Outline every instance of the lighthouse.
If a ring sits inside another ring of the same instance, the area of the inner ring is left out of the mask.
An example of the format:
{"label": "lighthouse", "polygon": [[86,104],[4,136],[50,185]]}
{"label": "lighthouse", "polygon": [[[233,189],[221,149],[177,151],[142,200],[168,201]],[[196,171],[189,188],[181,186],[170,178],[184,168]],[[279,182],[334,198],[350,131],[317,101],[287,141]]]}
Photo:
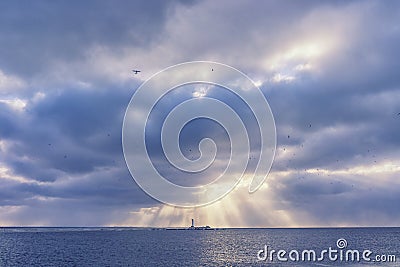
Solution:
{"label": "lighthouse", "polygon": [[194,227],[194,219],[192,217],[191,222],[191,227]]}

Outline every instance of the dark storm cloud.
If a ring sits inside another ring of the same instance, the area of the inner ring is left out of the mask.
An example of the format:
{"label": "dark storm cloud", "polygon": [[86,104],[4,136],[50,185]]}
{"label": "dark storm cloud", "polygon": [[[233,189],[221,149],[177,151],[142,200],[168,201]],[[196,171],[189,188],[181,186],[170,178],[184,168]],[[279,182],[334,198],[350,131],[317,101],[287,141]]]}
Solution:
{"label": "dark storm cloud", "polygon": [[103,206],[120,206],[145,205],[150,203],[155,204],[144,192],[137,187],[132,186],[132,180],[126,169],[112,168],[114,169],[104,169],[85,175],[70,176],[69,179],[64,179],[64,181],[56,183],[22,183],[14,181],[7,181],[2,185],[5,190],[2,190],[2,205],[29,205],[30,200],[41,200],[38,198],[49,198],[80,201],[95,204],[99,204]]}
{"label": "dark storm cloud", "polygon": [[82,2],[54,1],[24,1],[20,2],[6,1],[0,4],[0,44],[2,48],[0,52],[0,65],[2,70],[11,73],[17,73],[21,76],[31,75],[47,68],[49,64],[59,61],[64,61],[78,60],[86,55],[89,49],[94,46],[100,46],[111,47],[115,50],[122,49],[124,45],[131,45],[137,47],[148,46],[159,39],[160,33],[163,29],[165,20],[168,13],[173,7],[176,2],[158,1],[88,1]]}
{"label": "dark storm cloud", "polygon": [[[127,169],[122,155],[121,138],[121,130],[124,111],[133,91],[128,88],[120,88],[115,85],[112,89],[104,88],[88,89],[72,88],[50,91],[38,99],[29,101],[23,111],[15,110],[7,104],[0,103],[1,132],[0,140],[7,142],[7,149],[0,154],[1,167],[8,167],[8,174],[0,188],[0,206],[13,206],[22,208],[24,213],[8,216],[13,220],[31,221],[27,224],[64,225],[96,225],[110,222],[113,218],[106,219],[112,210],[121,210],[120,219],[130,211],[158,203],[143,192],[134,182]],[[23,177],[24,181],[7,179],[9,175],[19,177]],[[76,219],[62,221],[64,216],[72,216]]]}
{"label": "dark storm cloud", "polygon": [[15,173],[39,180],[50,180],[57,179],[57,176],[51,177],[54,173],[45,173],[53,169],[73,173],[87,173],[99,166],[111,166],[117,163],[121,164],[121,126],[126,103],[132,93],[122,89],[84,91],[70,88],[59,92],[51,92],[37,102],[28,104],[26,113],[22,115],[9,109],[8,112],[3,113],[3,119],[6,123],[2,124],[2,138],[12,143],[5,161],[11,166]]}
{"label": "dark storm cloud", "polygon": [[329,176],[322,174],[306,174],[283,178],[279,183],[270,183],[276,196],[275,200],[280,208],[292,210],[295,214],[300,211],[306,213],[312,225],[380,225],[382,224],[396,226],[399,219],[398,208],[395,203],[399,202],[399,197],[400,189],[395,181],[389,189],[386,185],[376,181],[371,183],[368,177],[360,175],[351,174],[351,179],[346,175],[335,175]]}
{"label": "dark storm cloud", "polygon": [[14,122],[15,116],[13,111],[9,108],[7,104],[3,103],[0,103],[0,122],[1,124],[0,133],[3,138],[5,137],[9,137],[14,133],[16,132],[16,126]]}
{"label": "dark storm cloud", "polygon": [[[309,168],[313,166],[328,166],[339,160],[344,164],[352,164],[352,158],[360,155],[369,156],[379,153],[397,151],[400,141],[396,134],[400,131],[400,123],[396,111],[400,108],[396,99],[400,96],[399,91],[388,90],[378,87],[374,88],[375,92],[363,94],[348,92],[344,93],[330,92],[323,94],[323,84],[309,84],[302,86],[289,85],[274,89],[266,94],[268,98],[275,115],[278,129],[278,141],[281,148],[287,148],[291,146],[296,149],[297,156],[293,157],[292,166],[300,168]],[[300,161],[304,166],[299,165]]]}

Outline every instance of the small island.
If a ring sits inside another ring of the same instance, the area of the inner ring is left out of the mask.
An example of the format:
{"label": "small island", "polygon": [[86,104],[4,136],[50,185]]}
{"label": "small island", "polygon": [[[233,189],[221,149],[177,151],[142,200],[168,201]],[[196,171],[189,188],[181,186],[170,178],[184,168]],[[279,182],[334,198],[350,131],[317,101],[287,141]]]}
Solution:
{"label": "small island", "polygon": [[195,226],[195,224],[194,219],[190,219],[192,220],[191,226],[189,227],[170,228],[162,228],[160,229],[171,230],[223,230],[226,228],[211,228],[211,227],[207,225],[208,226]]}
{"label": "small island", "polygon": [[187,230],[209,230],[213,229],[211,227],[207,225],[208,226],[195,226],[194,219],[191,219],[192,222],[190,227],[187,228]]}

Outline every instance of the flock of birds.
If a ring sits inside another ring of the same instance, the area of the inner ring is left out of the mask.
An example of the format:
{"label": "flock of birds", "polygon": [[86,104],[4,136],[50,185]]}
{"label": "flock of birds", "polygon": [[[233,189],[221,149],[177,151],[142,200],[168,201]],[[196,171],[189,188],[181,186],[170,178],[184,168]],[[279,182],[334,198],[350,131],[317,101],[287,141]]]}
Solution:
{"label": "flock of birds", "polygon": [[[132,72],[136,75],[140,73],[142,71],[137,69],[132,69]],[[64,155],[64,159],[68,158],[67,157],[67,155]],[[312,126],[311,124],[308,125],[310,129]],[[50,146],[53,144],[49,143],[48,142],[48,146]],[[290,137],[290,135],[287,135],[288,140]],[[400,112],[396,114],[398,115],[399,116],[400,116]],[[110,135],[108,132],[107,136],[110,137]],[[212,71],[214,71],[213,67],[211,70]],[[284,147],[283,150],[286,150]],[[369,153],[369,150],[368,151]]]}

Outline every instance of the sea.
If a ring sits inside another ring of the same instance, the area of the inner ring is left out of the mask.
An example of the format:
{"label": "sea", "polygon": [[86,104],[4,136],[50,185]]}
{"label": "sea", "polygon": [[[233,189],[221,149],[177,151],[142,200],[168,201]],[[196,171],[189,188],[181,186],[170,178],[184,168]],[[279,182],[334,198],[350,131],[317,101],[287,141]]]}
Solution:
{"label": "sea", "polygon": [[142,266],[400,266],[400,228],[345,228],[269,229],[227,229],[193,230],[153,228],[107,227],[80,227],[66,228],[2,227],[0,231],[0,266]]}

